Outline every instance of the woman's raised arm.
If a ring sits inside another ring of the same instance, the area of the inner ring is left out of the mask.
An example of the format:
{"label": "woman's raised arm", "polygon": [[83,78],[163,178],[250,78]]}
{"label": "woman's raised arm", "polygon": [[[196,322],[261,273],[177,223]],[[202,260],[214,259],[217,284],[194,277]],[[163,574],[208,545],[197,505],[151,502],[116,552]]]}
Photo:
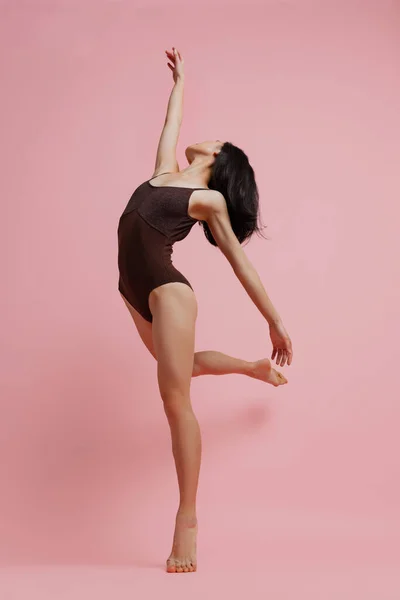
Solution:
{"label": "woman's raised arm", "polygon": [[173,53],[166,51],[167,56],[172,65],[168,61],[168,67],[173,71],[174,86],[170,95],[164,124],[157,149],[155,165],[154,176],[162,172],[179,172],[179,166],[176,157],[176,149],[180,131],[183,115],[184,75],[183,60],[179,52],[173,48]]}

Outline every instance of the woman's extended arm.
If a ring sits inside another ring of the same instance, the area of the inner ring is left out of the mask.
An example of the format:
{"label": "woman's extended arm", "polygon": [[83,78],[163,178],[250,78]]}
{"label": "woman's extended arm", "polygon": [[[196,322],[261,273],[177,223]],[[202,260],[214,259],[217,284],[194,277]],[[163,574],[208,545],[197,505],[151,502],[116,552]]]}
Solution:
{"label": "woman's extended arm", "polygon": [[284,327],[281,319],[266,291],[256,270],[247,256],[232,229],[224,196],[217,191],[213,191],[210,195],[207,191],[208,199],[201,200],[197,206],[192,208],[192,215],[206,221],[217,244],[231,265],[237,277],[253,302],[269,324],[271,341],[273,345],[272,359],[276,358],[276,363],[282,366],[287,362],[290,366],[293,355],[291,340]]}
{"label": "woman's extended arm", "polygon": [[268,323],[270,324],[279,322],[281,319],[276,309],[270,299],[255,268],[247,256],[245,252],[232,230],[226,219],[227,216],[221,211],[214,211],[207,222],[220,250],[225,256],[231,265],[235,274],[253,302]]}

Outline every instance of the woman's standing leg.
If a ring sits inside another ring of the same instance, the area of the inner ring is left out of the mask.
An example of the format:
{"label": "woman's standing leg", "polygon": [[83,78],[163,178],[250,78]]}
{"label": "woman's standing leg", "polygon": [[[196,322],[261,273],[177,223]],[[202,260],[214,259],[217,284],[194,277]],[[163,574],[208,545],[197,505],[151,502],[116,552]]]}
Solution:
{"label": "woman's standing leg", "polygon": [[190,389],[193,367],[195,339],[195,324],[197,316],[197,303],[193,290],[187,285],[180,283],[170,283],[159,287],[152,291],[149,297],[149,305],[153,316],[152,333],[154,349],[157,356],[157,374],[160,393],[171,432],[172,448],[176,469],[180,494],[180,501],[176,517],[175,530],[172,551],[167,563],[167,571],[172,572],[184,572],[196,570],[196,544],[197,528],[196,499],[201,458],[201,437],[199,425],[191,405]]}

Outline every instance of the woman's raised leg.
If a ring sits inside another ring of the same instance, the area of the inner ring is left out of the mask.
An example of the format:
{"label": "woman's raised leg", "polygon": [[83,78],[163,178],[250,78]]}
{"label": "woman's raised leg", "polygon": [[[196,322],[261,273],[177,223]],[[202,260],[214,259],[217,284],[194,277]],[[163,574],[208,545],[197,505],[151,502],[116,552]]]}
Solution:
{"label": "woman's raised leg", "polygon": [[[280,385],[287,382],[283,375],[274,369],[272,367],[270,360],[266,358],[255,361],[248,361],[230,356],[221,352],[210,350],[194,352],[194,358],[192,376],[194,377],[206,375],[242,374],[275,385]],[[143,342],[151,354],[156,360],[156,355],[153,343],[152,332],[152,324],[144,319],[121,294],[124,301],[133,319],[139,334]]]}
{"label": "woman's raised leg", "polygon": [[167,565],[167,572],[186,572],[196,570],[196,547],[197,527],[196,500],[201,458],[201,437],[199,425],[191,404],[190,389],[193,368],[195,335],[195,324],[197,316],[197,303],[193,290],[187,285],[180,283],[170,283],[161,286],[152,291],[149,297],[149,305],[153,316],[152,333],[153,344],[157,359],[157,374],[160,393],[171,432],[172,448],[179,486],[180,500],[176,516],[173,546]]}

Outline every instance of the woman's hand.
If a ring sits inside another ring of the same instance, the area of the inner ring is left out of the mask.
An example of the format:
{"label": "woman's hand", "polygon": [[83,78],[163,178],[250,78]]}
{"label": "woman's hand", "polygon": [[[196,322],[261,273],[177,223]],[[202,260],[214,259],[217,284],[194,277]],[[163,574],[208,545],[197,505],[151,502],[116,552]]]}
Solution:
{"label": "woman's hand", "polygon": [[173,47],[173,52],[165,51],[168,58],[172,65],[168,61],[168,67],[172,70],[174,82],[176,83],[178,79],[184,80],[184,61],[177,49]]}
{"label": "woman's hand", "polygon": [[283,367],[287,361],[287,365],[291,365],[293,354],[291,340],[281,321],[277,322],[274,322],[269,325],[270,336],[273,347],[273,351],[271,357],[272,361],[276,357],[276,364]]}

